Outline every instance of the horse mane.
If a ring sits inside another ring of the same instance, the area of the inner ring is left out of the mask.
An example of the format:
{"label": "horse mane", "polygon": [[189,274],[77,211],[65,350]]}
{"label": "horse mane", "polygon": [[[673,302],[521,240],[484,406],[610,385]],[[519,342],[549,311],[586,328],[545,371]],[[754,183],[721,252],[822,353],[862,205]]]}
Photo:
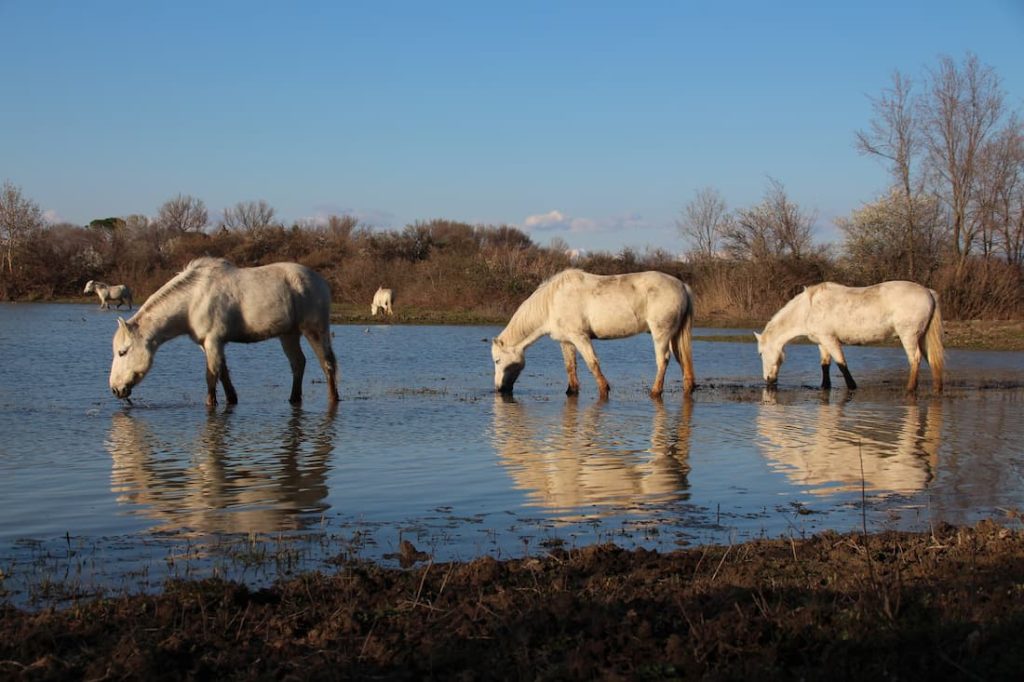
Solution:
{"label": "horse mane", "polygon": [[770,334],[774,332],[775,328],[789,320],[796,311],[805,301],[809,304],[815,294],[819,290],[825,287],[829,283],[826,282],[807,286],[800,293],[793,297],[774,314],[765,326],[762,334]]}
{"label": "horse mane", "polygon": [[225,259],[209,257],[200,257],[189,262],[183,270],[178,273],[146,300],[132,319],[134,320],[158,307],[165,301],[182,291],[192,287],[199,279],[210,271],[216,269],[235,269],[235,266]]}
{"label": "horse mane", "polygon": [[515,343],[533,332],[547,316],[551,301],[555,293],[569,279],[581,279],[585,273],[578,269],[566,269],[544,280],[530,296],[520,305],[499,337],[505,340],[510,339],[515,339]]}

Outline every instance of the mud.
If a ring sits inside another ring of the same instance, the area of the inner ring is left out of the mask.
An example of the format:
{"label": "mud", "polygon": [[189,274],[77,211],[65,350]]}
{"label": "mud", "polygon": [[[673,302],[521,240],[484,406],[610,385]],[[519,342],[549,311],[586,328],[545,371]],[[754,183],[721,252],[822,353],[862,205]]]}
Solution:
{"label": "mud", "polygon": [[801,540],[779,539],[661,553],[604,545],[503,562],[485,558],[465,563],[434,564],[411,546],[404,549],[416,565],[406,570],[338,560],[336,575],[310,574],[258,591],[224,581],[170,583],[160,595],[128,596],[35,613],[4,607],[0,614],[0,676],[27,679],[732,679],[1024,679],[1024,654],[1019,645],[1024,619],[1024,535],[1018,518],[1004,525],[985,522],[971,528],[939,527],[928,533],[824,534]]}

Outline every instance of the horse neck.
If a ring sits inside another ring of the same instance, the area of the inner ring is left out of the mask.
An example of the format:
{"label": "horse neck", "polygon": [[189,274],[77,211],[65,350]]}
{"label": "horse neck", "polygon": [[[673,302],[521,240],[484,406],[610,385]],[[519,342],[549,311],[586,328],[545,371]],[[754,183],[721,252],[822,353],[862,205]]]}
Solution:
{"label": "horse neck", "polygon": [[778,343],[780,347],[784,345],[794,338],[805,335],[807,330],[805,324],[807,301],[807,293],[802,293],[789,302],[773,316],[766,326],[763,335]]}
{"label": "horse neck", "polygon": [[190,332],[188,321],[189,300],[192,295],[192,287],[175,278],[151,296],[128,322],[137,324],[141,334],[149,343],[158,346],[169,340]]}
{"label": "horse neck", "polygon": [[544,288],[536,291],[519,307],[504,330],[499,334],[499,338],[510,346],[526,348],[547,333],[546,324],[548,315],[550,292]]}

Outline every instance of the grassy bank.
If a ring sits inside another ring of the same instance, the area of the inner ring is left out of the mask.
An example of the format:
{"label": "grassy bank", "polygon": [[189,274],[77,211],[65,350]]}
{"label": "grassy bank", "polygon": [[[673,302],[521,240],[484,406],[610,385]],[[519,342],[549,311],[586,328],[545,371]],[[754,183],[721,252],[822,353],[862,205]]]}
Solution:
{"label": "grassy bank", "polygon": [[[332,309],[332,322],[336,324],[438,324],[503,326],[509,319],[508,315],[469,310],[438,310],[411,307],[397,310],[395,315],[389,318],[370,316],[368,307],[348,304],[333,304]],[[1024,351],[1024,321],[975,320],[961,321],[944,321],[946,347],[976,350]],[[754,342],[754,336],[747,330],[764,328],[764,321],[714,318],[706,320],[696,320],[699,327],[737,330],[737,334],[695,335],[696,340],[718,342]]]}

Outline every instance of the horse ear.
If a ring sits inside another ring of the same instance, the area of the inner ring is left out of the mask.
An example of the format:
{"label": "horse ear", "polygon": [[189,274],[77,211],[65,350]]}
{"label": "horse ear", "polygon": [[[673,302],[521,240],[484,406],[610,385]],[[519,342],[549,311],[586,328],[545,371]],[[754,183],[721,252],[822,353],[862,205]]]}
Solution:
{"label": "horse ear", "polygon": [[761,338],[761,334],[755,331],[753,333],[757,341],[760,342]]}
{"label": "horse ear", "polygon": [[124,317],[118,317],[117,320],[120,329],[122,329],[126,331],[128,331],[128,326],[126,322],[123,318]]}

